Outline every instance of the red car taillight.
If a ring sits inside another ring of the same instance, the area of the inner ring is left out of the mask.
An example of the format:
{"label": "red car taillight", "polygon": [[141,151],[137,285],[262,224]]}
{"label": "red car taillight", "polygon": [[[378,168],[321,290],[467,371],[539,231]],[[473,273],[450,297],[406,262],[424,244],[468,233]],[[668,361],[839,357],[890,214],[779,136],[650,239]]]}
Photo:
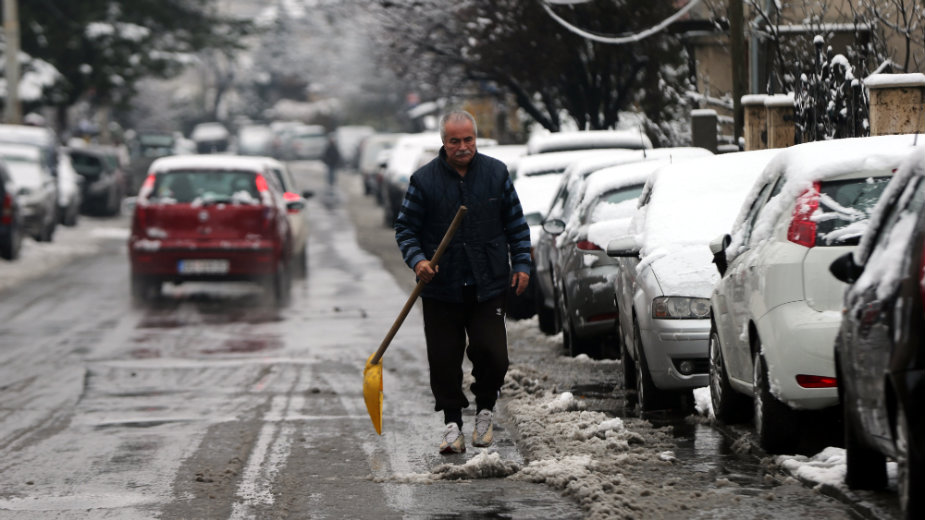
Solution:
{"label": "red car taillight", "polygon": [[587,240],[582,240],[576,243],[576,247],[580,250],[590,251],[599,250],[603,250],[599,246],[592,242]]}
{"label": "red car taillight", "polygon": [[5,193],[3,198],[2,207],[2,214],[0,214],[0,222],[5,225],[11,224],[13,220],[13,199],[11,194]]}
{"label": "red car taillight", "polygon": [[804,388],[833,388],[837,386],[837,379],[833,377],[800,374],[796,376],[797,383]]}
{"label": "red car taillight", "polygon": [[816,222],[812,220],[813,213],[818,209],[821,185],[820,182],[814,182],[812,188],[803,192],[797,199],[793,214],[793,217],[787,235],[787,239],[792,242],[809,248],[814,247],[816,239]]}

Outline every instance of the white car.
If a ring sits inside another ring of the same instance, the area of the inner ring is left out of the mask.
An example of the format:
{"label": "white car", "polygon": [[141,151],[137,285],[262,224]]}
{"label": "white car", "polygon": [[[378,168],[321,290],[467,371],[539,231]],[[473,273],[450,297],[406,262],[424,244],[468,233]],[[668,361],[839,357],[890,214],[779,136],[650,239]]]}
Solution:
{"label": "white car", "polygon": [[640,130],[606,130],[572,131],[534,134],[527,142],[527,151],[529,155],[576,150],[601,149],[651,149],[653,146],[650,139]]}
{"label": "white car", "polygon": [[636,389],[640,411],[678,407],[693,388],[706,386],[708,381],[709,296],[719,276],[712,264],[709,247],[710,239],[730,228],[743,201],[765,166],[779,150],[763,150],[727,154],[675,162],[656,170],[646,183],[627,235],[611,241],[607,247],[607,254],[619,258],[618,274],[614,283],[624,380],[627,389]]}
{"label": "white car", "polygon": [[797,410],[821,410],[838,404],[832,346],[841,320],[842,296],[845,286],[827,271],[833,260],[856,247],[870,213],[900,160],[913,148],[914,136],[886,136],[805,143],[781,151],[765,170],[741,208],[730,235],[721,236],[711,244],[715,262],[722,275],[711,296],[713,324],[710,343],[710,387],[715,417],[728,423],[746,421],[752,412],[759,443],[768,453],[791,453],[808,432],[800,432]]}

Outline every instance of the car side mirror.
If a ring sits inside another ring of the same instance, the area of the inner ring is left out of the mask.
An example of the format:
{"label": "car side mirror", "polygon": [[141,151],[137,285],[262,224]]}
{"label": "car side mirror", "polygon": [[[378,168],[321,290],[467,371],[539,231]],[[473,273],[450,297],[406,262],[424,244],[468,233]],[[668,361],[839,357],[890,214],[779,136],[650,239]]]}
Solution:
{"label": "car side mirror", "polygon": [[728,268],[728,260],[726,254],[726,250],[731,242],[731,236],[728,234],[723,234],[710,242],[709,246],[713,256],[713,262],[716,266],[721,276],[723,276]]}
{"label": "car side mirror", "polygon": [[640,251],[640,247],[634,237],[630,236],[623,237],[611,240],[607,245],[606,252],[609,257],[637,257]]}
{"label": "car side mirror", "polygon": [[566,225],[564,221],[558,218],[554,218],[543,222],[542,226],[543,230],[552,235],[557,236],[565,231]]}
{"label": "car side mirror", "polygon": [[829,271],[835,278],[845,283],[850,284],[854,283],[864,271],[864,267],[860,266],[855,263],[853,253],[849,252],[842,255],[837,258],[830,264]]}

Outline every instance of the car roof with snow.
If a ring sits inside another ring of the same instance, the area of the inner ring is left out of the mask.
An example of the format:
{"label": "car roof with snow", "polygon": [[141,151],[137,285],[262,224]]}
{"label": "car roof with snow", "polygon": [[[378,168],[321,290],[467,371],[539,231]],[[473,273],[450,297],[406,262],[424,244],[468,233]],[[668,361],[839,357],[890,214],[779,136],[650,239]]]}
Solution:
{"label": "car roof with snow", "polygon": [[518,162],[516,172],[516,177],[522,177],[542,175],[553,173],[557,174],[562,173],[572,164],[579,160],[596,157],[603,158],[613,154],[613,150],[607,149],[599,150],[581,150],[532,155],[527,155],[521,158]]}
{"label": "car roof with snow", "polygon": [[655,171],[649,179],[640,198],[640,211],[634,218],[634,230],[641,233],[641,252],[642,256],[686,245],[706,245],[717,236],[728,232],[745,198],[767,165],[781,151],[776,149],[744,152],[738,152],[675,162],[664,165]]}
{"label": "car roof with snow", "polygon": [[279,161],[271,157],[255,156],[242,156],[226,154],[204,154],[200,155],[176,155],[161,157],[152,162],[148,172],[155,173],[178,169],[206,169],[210,168],[233,169],[249,169],[257,171],[262,171],[269,167],[278,167],[282,165]]}
{"label": "car roof with snow", "polygon": [[621,148],[634,149],[653,148],[650,140],[641,130],[595,130],[559,132],[533,135],[528,141],[527,150],[529,155],[584,149]]}

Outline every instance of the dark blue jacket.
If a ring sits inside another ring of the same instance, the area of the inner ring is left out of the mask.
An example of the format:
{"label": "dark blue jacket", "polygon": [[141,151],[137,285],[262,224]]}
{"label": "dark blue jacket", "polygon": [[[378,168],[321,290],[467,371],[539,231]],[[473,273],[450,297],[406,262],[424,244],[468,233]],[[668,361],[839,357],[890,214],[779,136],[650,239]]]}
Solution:
{"label": "dark blue jacket", "polygon": [[432,281],[424,286],[422,296],[450,302],[463,302],[462,291],[465,284],[475,282],[479,302],[499,295],[510,285],[511,271],[529,273],[531,265],[530,236],[520,203],[505,164],[499,160],[477,153],[470,162],[466,175],[462,177],[446,160],[446,152],[442,147],[439,156],[414,173],[395,223],[396,239],[406,264],[413,269],[418,262],[432,257],[460,205],[467,205],[468,212],[455,236],[439,262],[439,271]]}

